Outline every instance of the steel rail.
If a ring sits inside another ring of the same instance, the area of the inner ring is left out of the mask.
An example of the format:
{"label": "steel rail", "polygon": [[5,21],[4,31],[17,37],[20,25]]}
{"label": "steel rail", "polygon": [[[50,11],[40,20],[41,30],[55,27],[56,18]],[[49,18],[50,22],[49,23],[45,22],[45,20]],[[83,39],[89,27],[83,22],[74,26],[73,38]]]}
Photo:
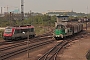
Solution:
{"label": "steel rail", "polygon": [[58,44],[54,46],[56,47],[54,47],[47,52],[41,57],[37,60],[46,60],[50,53],[58,47],[56,46],[58,46],[64,42],[62,41]]}
{"label": "steel rail", "polygon": [[[27,44],[26,46],[20,49],[13,51],[2,54],[0,57],[1,60],[4,60],[8,58],[17,54],[19,54],[23,52],[27,51],[27,47],[28,49]],[[31,45],[29,49],[30,50],[41,46],[44,45],[48,44],[53,42],[55,40],[49,40],[51,41],[47,41],[36,44]]]}
{"label": "steel rail", "polygon": [[[50,38],[51,37],[47,37],[51,35],[51,33],[44,33],[46,34],[39,35],[34,38],[35,39],[42,39],[40,38],[45,39],[43,38],[41,37],[46,37]],[[1,43],[0,41],[0,46],[5,45],[11,44],[18,43],[18,41],[11,41],[11,43],[6,41],[2,41]],[[24,41],[25,40],[26,42],[26,39],[21,40],[19,41]]]}
{"label": "steel rail", "polygon": [[[23,42],[18,43],[10,46],[5,46],[7,47],[0,48],[0,51],[3,51],[11,49],[17,47],[26,45],[27,43],[23,41]],[[30,40],[30,43],[34,43],[46,40],[52,37],[42,37],[44,38],[34,39]]]}

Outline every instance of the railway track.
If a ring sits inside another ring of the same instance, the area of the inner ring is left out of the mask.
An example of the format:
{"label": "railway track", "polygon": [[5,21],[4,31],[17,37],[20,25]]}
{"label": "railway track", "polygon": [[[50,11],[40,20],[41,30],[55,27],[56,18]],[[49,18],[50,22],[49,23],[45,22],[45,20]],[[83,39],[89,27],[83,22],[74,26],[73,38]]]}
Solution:
{"label": "railway track", "polygon": [[[19,49],[14,51],[14,50],[10,52],[9,50],[9,52],[5,52],[1,54],[0,55],[1,55],[0,58],[2,60],[4,60],[12,56],[19,54],[19,53],[27,51],[27,47],[28,49],[27,45],[24,44],[28,44],[27,43],[23,44],[24,43],[20,44],[18,45],[22,46],[22,44],[25,45],[23,47]],[[49,36],[48,37],[48,38],[45,38],[47,37],[41,37],[35,38],[35,40],[31,39],[30,42],[35,44],[32,44],[32,46],[30,46],[29,50],[30,48],[30,50],[34,48],[35,46],[36,45],[37,45],[36,47],[38,47],[44,45],[46,45],[40,42],[42,39],[42,41],[47,40],[48,40],[49,37],[50,38],[53,38]],[[3,50],[6,49],[4,50],[13,49],[10,47],[8,48],[0,49],[1,51],[5,51]],[[87,33],[85,32],[86,33],[81,33],[83,36]],[[36,42],[39,42],[38,45],[36,44],[35,41],[36,39]],[[78,38],[79,38],[83,37],[81,36],[79,37]],[[64,44],[68,44],[66,43],[68,42],[64,43]],[[72,39],[75,40],[76,38]],[[48,44],[50,43],[45,43]],[[54,53],[57,54],[59,53]],[[18,47],[17,45],[16,47]],[[14,46],[13,48],[15,48]],[[63,48],[62,46],[61,48]],[[56,54],[55,56],[57,56]],[[89,33],[89,35],[90,35],[90,34]],[[40,40],[37,40],[38,39]],[[27,41],[26,40],[26,42],[27,42]],[[39,44],[40,44],[40,45],[39,46]],[[33,46],[34,46],[34,47],[33,48]],[[24,51],[24,49],[25,49],[25,50]],[[50,56],[50,55],[49,54],[49,56]],[[6,57],[5,58],[5,56],[6,56]],[[55,58],[54,57],[54,59],[55,59]]]}
{"label": "railway track", "polygon": [[[26,45],[22,46],[24,47],[18,49],[7,52],[1,53],[0,56],[1,54],[0,59],[3,60],[4,60],[10,57],[21,53],[27,51],[28,46]],[[42,46],[53,42],[55,40],[47,40],[49,41],[45,41],[37,43],[32,44],[29,46],[29,50]]]}
{"label": "railway track", "polygon": [[[12,44],[19,43],[25,41],[27,41],[27,39],[23,39],[25,40],[15,41],[8,41],[10,42],[4,41],[0,42],[0,46]],[[39,39],[49,36],[53,35],[50,33],[52,32],[47,32],[49,33],[45,33],[41,35],[36,36],[34,39]]]}
{"label": "railway track", "polygon": [[[0,59],[3,60],[14,55],[19,54],[19,51],[23,51],[22,52],[27,50],[28,46],[27,48],[27,42],[29,41],[22,41],[24,42],[20,42],[16,44],[14,43],[13,45],[4,47],[2,48],[0,48],[0,53],[1,51],[0,56],[1,54]],[[29,42],[30,46],[31,44],[30,49],[34,48],[34,46],[38,47],[49,43],[51,42],[47,40],[52,38],[52,36],[48,36],[47,34],[44,38],[44,34],[43,37],[38,37],[31,39],[30,40],[30,44]],[[48,42],[45,42],[46,41]],[[52,40],[52,42],[53,42],[53,41]],[[42,44],[42,42],[43,42],[43,43]],[[19,48],[18,49],[18,47],[19,47]],[[21,47],[21,48],[20,49],[20,47]],[[16,51],[16,49],[17,49],[17,50]],[[5,58],[5,56],[6,56],[6,57]]]}
{"label": "railway track", "polygon": [[59,43],[51,49],[44,54],[42,54],[44,55],[37,59],[39,60],[59,60],[61,58],[58,59],[58,53],[66,47],[71,46],[69,45],[68,44],[76,40],[81,38],[85,38],[86,36],[90,36],[90,33],[86,34],[88,33],[85,31],[82,32],[78,34],[80,35],[75,34],[75,36],[71,37],[71,36],[65,40],[63,40],[63,41]]}
{"label": "railway track", "polygon": [[59,43],[54,47],[47,52],[41,57],[37,60],[56,60],[57,55],[60,50],[67,44],[70,42],[65,40]]}
{"label": "railway track", "polygon": [[[0,48],[0,51],[10,50],[11,49],[22,46],[27,45],[27,42],[29,41],[22,41],[24,42],[19,42],[19,43],[8,46]],[[36,38],[32,39],[31,38],[29,44],[40,42],[46,40],[51,39],[49,38],[53,38],[49,36],[50,37],[46,36],[48,37],[37,38],[39,39]]]}
{"label": "railway track", "polygon": [[11,41],[7,42],[7,41],[0,42],[0,46],[12,44],[16,44],[22,42],[24,42],[24,40],[19,40],[21,41]]}

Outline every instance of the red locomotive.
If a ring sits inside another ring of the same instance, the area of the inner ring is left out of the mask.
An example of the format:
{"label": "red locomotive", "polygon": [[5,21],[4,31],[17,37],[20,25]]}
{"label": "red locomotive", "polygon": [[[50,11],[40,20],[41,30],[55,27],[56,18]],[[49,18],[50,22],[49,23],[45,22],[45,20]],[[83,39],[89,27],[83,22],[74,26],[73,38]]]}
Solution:
{"label": "red locomotive", "polygon": [[31,37],[35,37],[35,33],[34,26],[30,25],[25,25],[23,26],[18,26],[10,27],[6,27],[4,32],[3,35],[3,39],[6,40],[14,40],[27,38],[29,34],[30,39]]}

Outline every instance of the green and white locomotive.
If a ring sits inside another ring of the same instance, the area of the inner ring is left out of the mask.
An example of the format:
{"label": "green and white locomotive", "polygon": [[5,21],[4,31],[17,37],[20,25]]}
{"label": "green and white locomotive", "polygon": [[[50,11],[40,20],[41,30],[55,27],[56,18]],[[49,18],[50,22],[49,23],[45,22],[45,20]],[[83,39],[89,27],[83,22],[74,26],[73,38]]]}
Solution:
{"label": "green and white locomotive", "polygon": [[[69,20],[65,20],[69,17],[67,16],[59,16],[60,19],[56,20],[59,21],[55,23],[55,27],[54,34],[53,34],[55,39],[57,40],[57,39],[61,38],[65,38],[67,36],[73,35],[83,30],[83,24],[81,23],[76,23],[66,22]],[[61,20],[61,21],[60,22],[60,20]],[[64,22],[63,23],[63,21],[64,21]]]}

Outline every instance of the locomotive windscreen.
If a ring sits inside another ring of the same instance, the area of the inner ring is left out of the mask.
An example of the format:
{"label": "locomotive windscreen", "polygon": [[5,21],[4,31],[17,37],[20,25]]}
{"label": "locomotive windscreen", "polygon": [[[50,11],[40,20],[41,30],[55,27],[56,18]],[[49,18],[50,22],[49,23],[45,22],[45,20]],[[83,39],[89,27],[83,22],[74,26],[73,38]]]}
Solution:
{"label": "locomotive windscreen", "polygon": [[8,34],[12,32],[12,29],[10,28],[6,28],[5,30],[5,34],[6,33]]}
{"label": "locomotive windscreen", "polygon": [[66,28],[63,26],[63,25],[57,25],[56,29]]}

